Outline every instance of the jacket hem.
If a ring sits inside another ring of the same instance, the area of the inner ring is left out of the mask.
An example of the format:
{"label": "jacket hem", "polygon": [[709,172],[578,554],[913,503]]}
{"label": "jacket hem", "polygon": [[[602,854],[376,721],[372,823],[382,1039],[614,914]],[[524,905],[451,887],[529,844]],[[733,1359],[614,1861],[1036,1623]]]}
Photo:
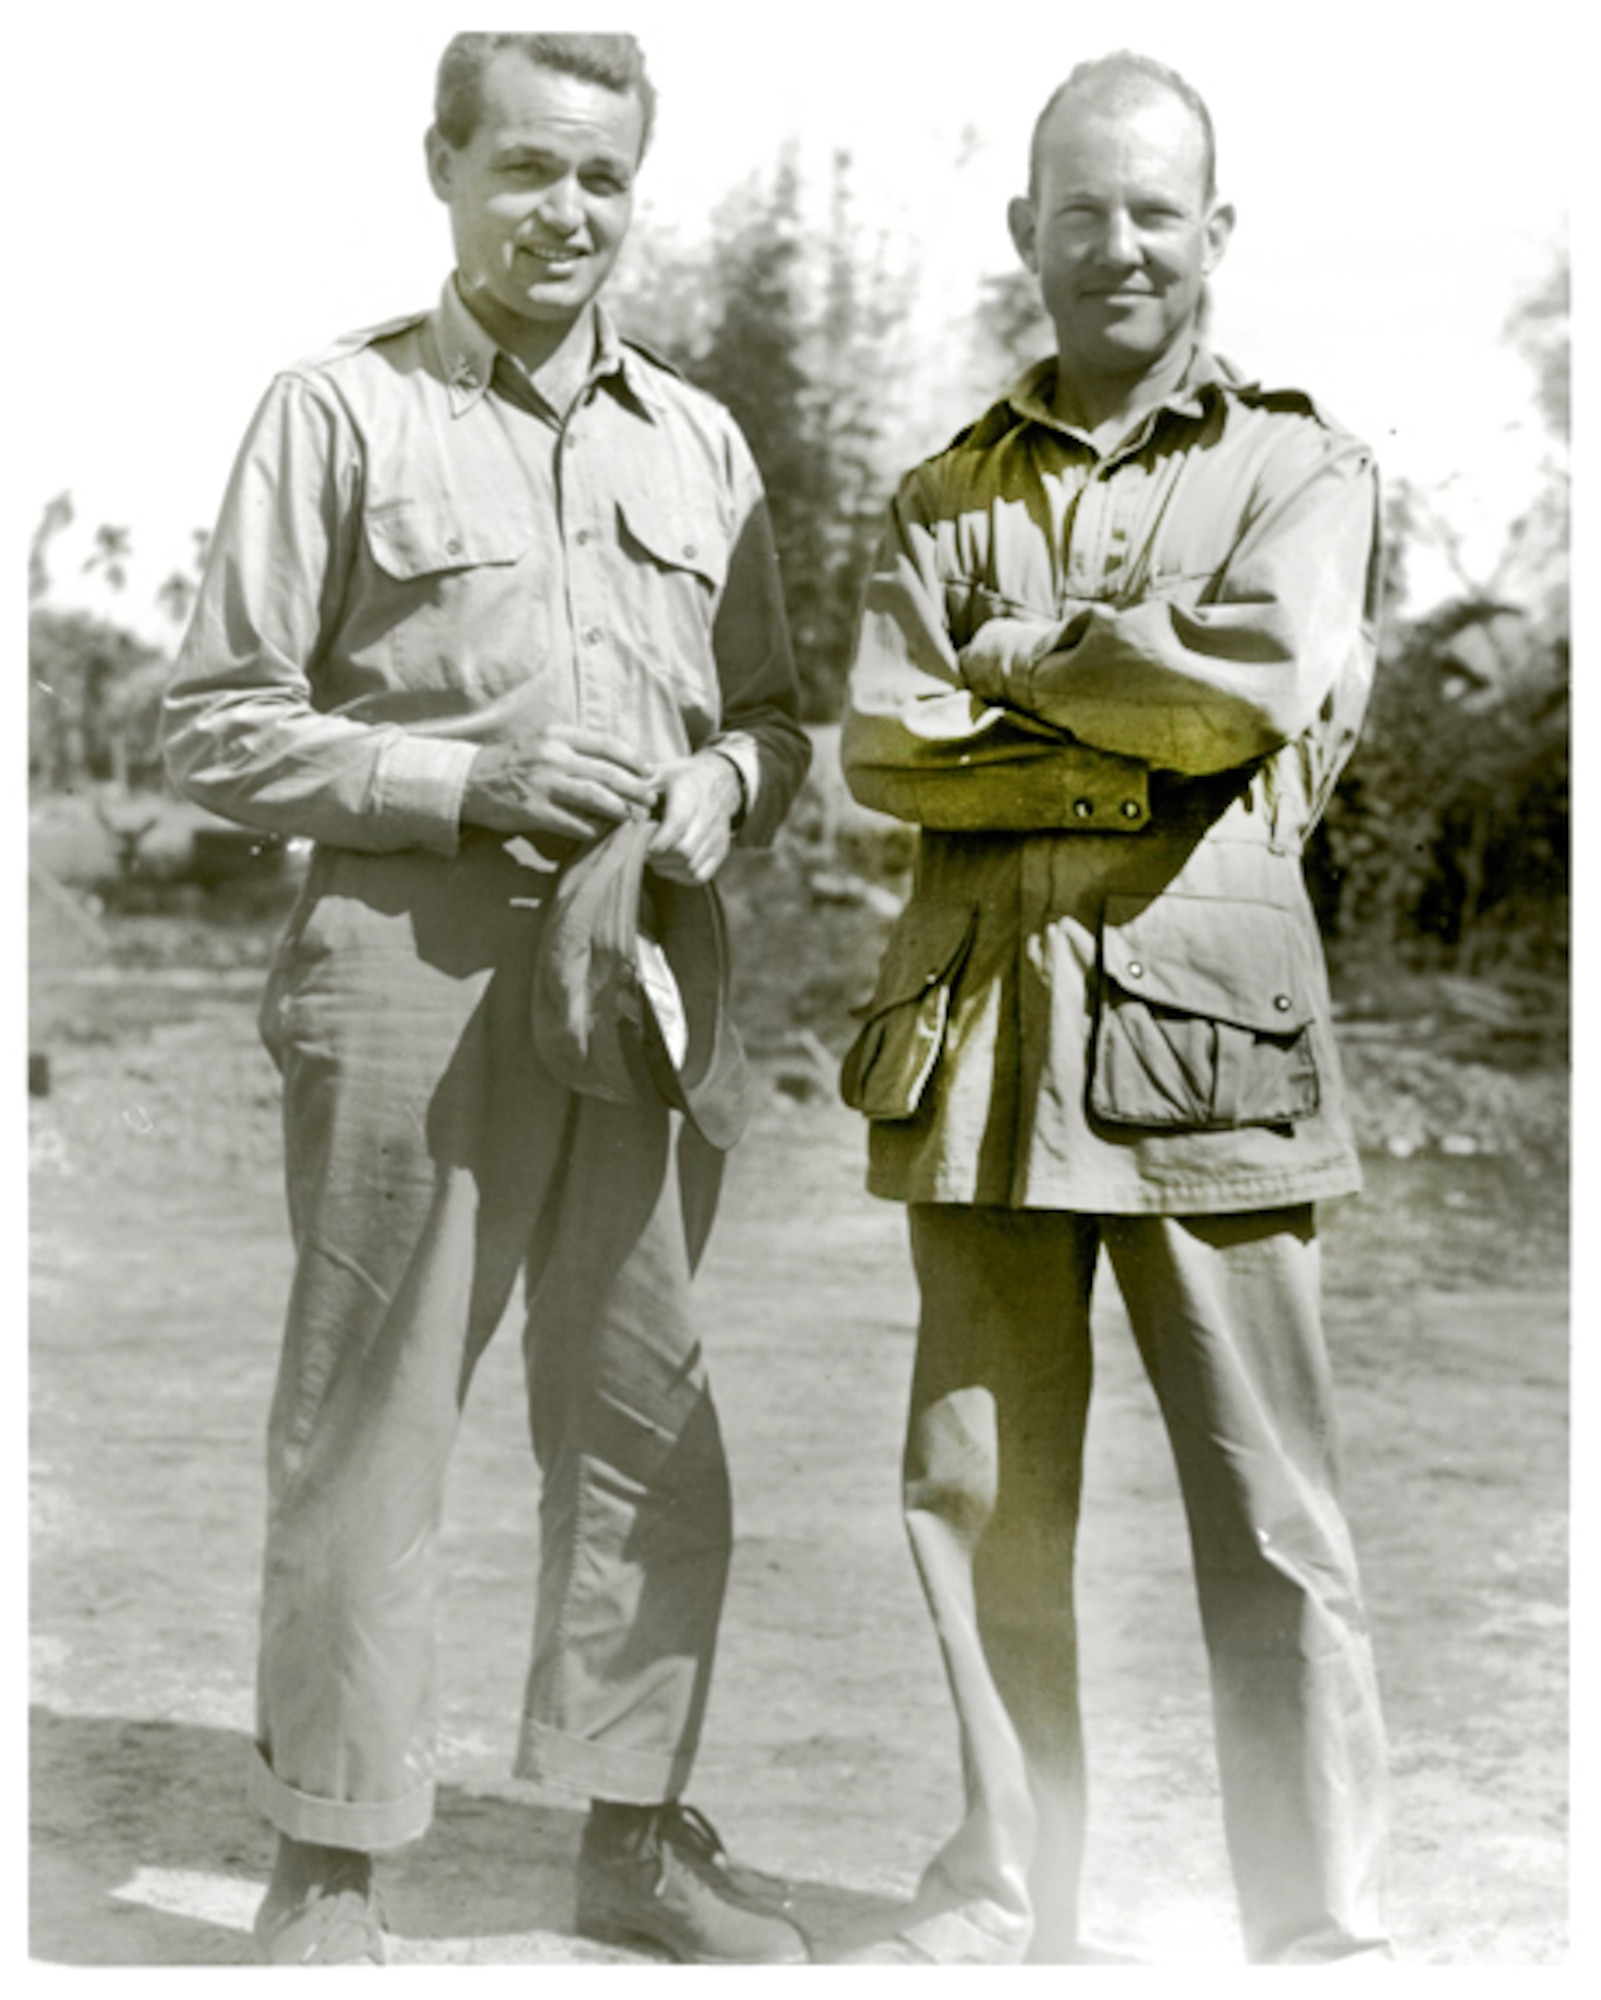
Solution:
{"label": "jacket hem", "polygon": [[868,1167],[867,1193],[890,1201],[1049,1210],[1087,1214],[1223,1214],[1267,1210],[1332,1199],[1361,1191],[1361,1169],[1354,1160],[1342,1159],[1287,1175],[1209,1175],[1116,1187],[1084,1181],[1046,1182],[1033,1178],[1024,1189],[990,1190],[969,1175],[909,1175]]}

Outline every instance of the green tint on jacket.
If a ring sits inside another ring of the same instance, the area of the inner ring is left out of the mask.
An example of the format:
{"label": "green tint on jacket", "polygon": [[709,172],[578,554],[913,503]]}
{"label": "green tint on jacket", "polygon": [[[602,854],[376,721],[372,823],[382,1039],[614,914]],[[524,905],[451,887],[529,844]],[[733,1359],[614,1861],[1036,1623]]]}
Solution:
{"label": "green tint on jacket", "polygon": [[1114,1212],[1201,1213],[1276,1207],[1350,1191],[1360,1183],[1332,1035],[1323,953],[1302,877],[1301,852],[1355,743],[1375,662],[1378,494],[1371,454],[1297,392],[1266,392],[1198,353],[1185,388],[1107,457],[1050,413],[1050,362],[902,483],[868,589],[841,751],[857,799],[923,828],[913,894],[892,935],[843,1086],[871,1119],[869,1188],[891,1198]]}

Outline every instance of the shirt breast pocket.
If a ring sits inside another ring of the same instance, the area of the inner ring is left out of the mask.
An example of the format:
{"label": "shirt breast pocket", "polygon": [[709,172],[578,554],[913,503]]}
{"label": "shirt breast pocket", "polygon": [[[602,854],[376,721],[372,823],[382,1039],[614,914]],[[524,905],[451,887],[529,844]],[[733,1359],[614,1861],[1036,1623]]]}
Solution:
{"label": "shirt breast pocket", "polygon": [[549,589],[531,516],[522,509],[497,504],[403,497],[368,505],[364,521],[366,550],[386,586],[376,597],[371,645],[381,650],[387,671],[402,688],[446,708],[478,705],[534,678],[549,652]]}
{"label": "shirt breast pocket", "polygon": [[681,692],[712,701],[716,675],[712,638],[716,614],[727,578],[731,553],[726,530],[707,497],[647,483],[618,497],[619,549],[629,571],[613,607],[637,667]]}
{"label": "shirt breast pocket", "polygon": [[471,506],[403,498],[370,506],[365,517],[366,536],[374,561],[395,581],[414,582],[479,567],[515,564],[526,556],[532,537],[532,523],[515,511],[496,506]]}

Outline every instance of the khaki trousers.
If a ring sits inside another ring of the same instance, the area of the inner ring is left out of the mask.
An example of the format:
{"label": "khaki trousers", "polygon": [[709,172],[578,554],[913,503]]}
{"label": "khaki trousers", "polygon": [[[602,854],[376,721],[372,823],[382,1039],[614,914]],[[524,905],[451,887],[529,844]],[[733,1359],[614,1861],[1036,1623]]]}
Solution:
{"label": "khaki trousers", "polygon": [[1091,1379],[1090,1300],[1098,1251],[1106,1249],[1171,1441],[1185,1506],[1210,1669],[1226,1832],[1248,1955],[1253,1962],[1316,1962],[1388,1947],[1380,1902],[1385,1846],[1385,1745],[1355,1559],[1340,1503],[1329,1373],[1320,1325],[1317,1242],[1310,1207],[1231,1217],[1117,1217],[921,1204],[908,1211],[922,1306],[904,1473],[908,1530],[954,1695],[965,1777],[966,1819],[926,1872],[911,1933],[938,1957],[1070,1963],[1079,1944],[1078,1891],[1087,1791],[1079,1715],[1073,1569]]}
{"label": "khaki trousers", "polygon": [[[376,1851],[418,1837],[430,1822],[434,1789],[436,1548],[448,1461],[475,1365],[522,1279],[529,1430],[540,1473],[540,1547],[533,1648],[516,1772],[591,1794],[647,1804],[676,1794],[686,1780],[704,1712],[731,1540],[729,1485],[718,1423],[689,1312],[689,1278],[710,1218],[716,1167],[663,1106],[625,1107],[567,1094],[535,1061],[530,1033],[530,979],[547,878],[517,865],[494,843],[470,841],[456,859],[320,852],[268,987],[262,1030],[283,1075],[288,1191],[297,1262],[268,1437],[269,1493],[253,1797],[281,1831],[304,1840]],[[680,1184],[686,1161],[694,1180],[694,1227],[687,1226]]]}

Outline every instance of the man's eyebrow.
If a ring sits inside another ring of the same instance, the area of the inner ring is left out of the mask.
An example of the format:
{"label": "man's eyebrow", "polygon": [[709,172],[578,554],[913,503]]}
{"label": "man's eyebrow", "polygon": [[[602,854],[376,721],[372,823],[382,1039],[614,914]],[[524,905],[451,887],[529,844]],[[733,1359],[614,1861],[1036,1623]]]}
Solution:
{"label": "man's eyebrow", "polygon": [[545,163],[553,161],[558,157],[554,151],[535,142],[508,141],[495,152],[494,159],[496,164]]}
{"label": "man's eyebrow", "polygon": [[[528,165],[566,165],[568,155],[533,141],[509,141],[493,154],[493,164],[497,167]],[[633,173],[633,166],[621,151],[605,150],[579,159],[573,163],[580,172],[597,166],[628,174]]]}

